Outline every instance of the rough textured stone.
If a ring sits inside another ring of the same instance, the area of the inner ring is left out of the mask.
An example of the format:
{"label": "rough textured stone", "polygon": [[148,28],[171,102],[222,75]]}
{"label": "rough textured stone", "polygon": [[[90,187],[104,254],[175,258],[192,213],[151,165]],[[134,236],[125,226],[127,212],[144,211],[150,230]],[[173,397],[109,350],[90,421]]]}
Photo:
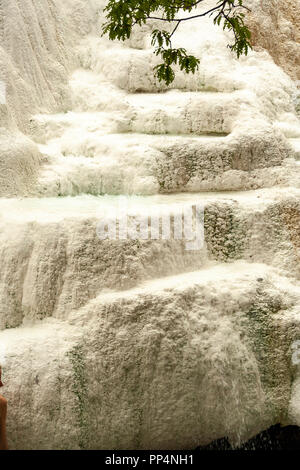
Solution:
{"label": "rough textured stone", "polygon": [[[263,48],[237,60],[227,46],[232,38],[208,18],[182,25],[173,41],[201,58],[199,72],[188,76],[177,70],[175,83],[168,87],[153,78],[155,59],[149,44],[151,25],[140,28],[125,44],[112,43],[99,35],[105,0],[0,0],[0,79],[7,83],[7,102],[0,107],[0,363],[3,367],[4,393],[9,402],[8,433],[10,447],[17,449],[162,449],[193,448],[226,437],[234,447],[274,424],[299,425],[299,364],[294,361],[300,334],[299,248],[300,198],[300,125],[294,104],[295,84]],[[196,251],[187,251],[185,241],[172,234],[168,240],[139,240],[133,236],[123,240],[99,239],[99,223],[112,218],[121,193],[125,196],[132,226],[137,214],[148,220],[164,210],[172,224],[183,208],[204,205],[205,244]],[[292,17],[293,9],[278,17],[270,11],[268,24],[273,27],[267,49],[278,41],[278,64],[287,45],[298,36],[282,18]],[[250,21],[261,24],[273,3],[266,1]],[[274,25],[278,21],[278,38]],[[216,2],[208,0],[204,7]]]}
{"label": "rough textured stone", "polygon": [[252,11],[247,16],[247,23],[252,33],[252,41],[254,46],[266,49],[270,54],[276,63],[280,66],[295,80],[300,80],[300,2],[292,0],[250,0],[248,2]]}
{"label": "rough textured stone", "polygon": [[217,267],[149,283],[143,289],[101,296],[70,317],[68,322],[47,321],[40,325],[2,332],[0,337],[6,346],[6,395],[12,404],[8,424],[13,448],[171,449],[195,447],[226,435],[236,445],[272,424],[286,420],[293,369],[290,360],[289,345],[299,334],[299,327],[294,324],[293,310],[299,309],[299,289],[262,265],[237,263],[231,266]]}

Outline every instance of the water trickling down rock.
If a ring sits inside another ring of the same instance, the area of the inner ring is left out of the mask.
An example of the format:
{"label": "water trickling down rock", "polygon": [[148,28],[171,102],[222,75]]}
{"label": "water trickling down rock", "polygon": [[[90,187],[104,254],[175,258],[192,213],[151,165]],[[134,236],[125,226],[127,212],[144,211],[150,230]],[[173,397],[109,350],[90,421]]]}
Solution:
{"label": "water trickling down rock", "polygon": [[[150,25],[137,31],[124,45],[100,37],[104,0],[84,0],[8,0],[0,5],[0,79],[7,84],[7,102],[0,106],[0,349],[4,370],[5,392],[9,402],[8,431],[12,449],[161,449],[194,448],[225,437],[235,446],[274,424],[300,425],[299,365],[292,361],[294,343],[300,339],[300,179],[299,174],[300,126],[295,107],[295,83],[273,61],[266,50],[254,51],[238,60],[227,47],[230,37],[208,19],[183,25],[174,40],[201,58],[199,71],[191,77],[178,72],[172,86],[159,85],[152,76],[156,59],[150,48]],[[118,195],[127,195],[132,202],[131,209],[149,216],[160,204],[171,208],[200,203],[205,206],[204,222],[205,244],[199,251],[186,251],[182,240],[99,240],[96,223],[112,211]]]}

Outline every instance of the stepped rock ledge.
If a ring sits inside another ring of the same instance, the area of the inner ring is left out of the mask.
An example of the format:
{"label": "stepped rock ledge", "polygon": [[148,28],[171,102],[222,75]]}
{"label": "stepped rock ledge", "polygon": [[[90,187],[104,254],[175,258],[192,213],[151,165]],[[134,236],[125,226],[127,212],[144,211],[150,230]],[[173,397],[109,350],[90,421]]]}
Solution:
{"label": "stepped rock ledge", "polygon": [[[226,437],[235,447],[275,424],[300,426],[300,268],[300,128],[297,83],[299,76],[299,2],[249,0],[248,24],[253,31],[254,50],[238,60],[227,47],[230,36],[207,19],[183,24],[173,41],[199,56],[200,66],[195,75],[178,74],[170,87],[155,81],[152,68],[158,62],[150,46],[151,25],[139,29],[126,43],[111,42],[100,34],[105,0],[4,0],[0,2],[0,80],[6,86],[6,102],[0,105],[0,359],[3,370],[4,392],[9,404],[7,429],[11,449],[192,449]],[[168,239],[100,239],[96,227],[111,212],[123,194],[130,202],[131,218],[141,212],[148,218],[161,206],[171,215],[182,207],[203,206],[204,245],[190,252],[174,234]]]}

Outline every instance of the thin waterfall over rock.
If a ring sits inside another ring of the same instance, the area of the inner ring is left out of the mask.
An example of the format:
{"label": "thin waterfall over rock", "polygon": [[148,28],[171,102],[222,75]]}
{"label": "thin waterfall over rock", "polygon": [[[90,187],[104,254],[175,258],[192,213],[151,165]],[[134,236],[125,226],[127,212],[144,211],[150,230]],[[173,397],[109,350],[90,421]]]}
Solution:
{"label": "thin waterfall over rock", "polygon": [[[273,61],[266,49],[254,50],[238,60],[227,46],[230,36],[206,17],[181,25],[173,41],[200,58],[199,70],[192,76],[177,70],[175,81],[168,87],[154,78],[153,69],[158,60],[151,48],[151,25],[138,28],[131,39],[119,44],[101,36],[106,0],[4,0],[0,2],[0,79],[6,86],[6,101],[0,105],[0,357],[9,407],[8,424],[10,448],[19,449],[193,449],[223,438],[236,447],[271,426],[300,424],[300,278],[300,123],[296,108],[297,86],[291,77]],[[148,222],[161,210],[175,224],[177,211],[202,206],[204,243],[195,250],[187,250],[183,239],[170,230],[169,238],[99,238],[99,223],[111,217],[117,205],[125,201],[129,206],[128,221],[141,214]]]}

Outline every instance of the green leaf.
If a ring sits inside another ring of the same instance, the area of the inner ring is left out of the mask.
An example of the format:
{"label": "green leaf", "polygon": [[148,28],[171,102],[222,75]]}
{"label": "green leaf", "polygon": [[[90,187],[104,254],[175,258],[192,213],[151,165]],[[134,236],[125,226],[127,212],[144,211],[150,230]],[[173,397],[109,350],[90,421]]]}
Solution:
{"label": "green leaf", "polygon": [[[199,65],[199,60],[192,55],[188,55],[186,50],[182,48],[173,49],[172,44],[172,36],[180,25],[182,16],[181,10],[187,11],[193,16],[200,12],[196,8],[201,1],[192,0],[109,0],[104,10],[106,14],[106,21],[102,28],[102,35],[108,35],[110,40],[119,40],[124,41],[130,38],[134,27],[138,27],[151,21],[152,16],[161,18],[162,23],[168,23],[175,27],[172,33],[160,28],[152,31],[151,43],[154,48],[154,53],[162,57],[163,63],[155,67],[155,75],[159,81],[165,81],[168,85],[173,82],[175,75],[172,65],[179,65],[179,68],[187,73],[195,73]],[[215,11],[211,11],[212,5],[208,6],[205,14],[214,16],[213,22],[219,26],[223,23],[223,30],[233,31],[234,36],[234,43],[227,46],[235,52],[238,58],[243,54],[247,55],[251,45],[251,33],[244,22],[244,0],[215,0]]]}

